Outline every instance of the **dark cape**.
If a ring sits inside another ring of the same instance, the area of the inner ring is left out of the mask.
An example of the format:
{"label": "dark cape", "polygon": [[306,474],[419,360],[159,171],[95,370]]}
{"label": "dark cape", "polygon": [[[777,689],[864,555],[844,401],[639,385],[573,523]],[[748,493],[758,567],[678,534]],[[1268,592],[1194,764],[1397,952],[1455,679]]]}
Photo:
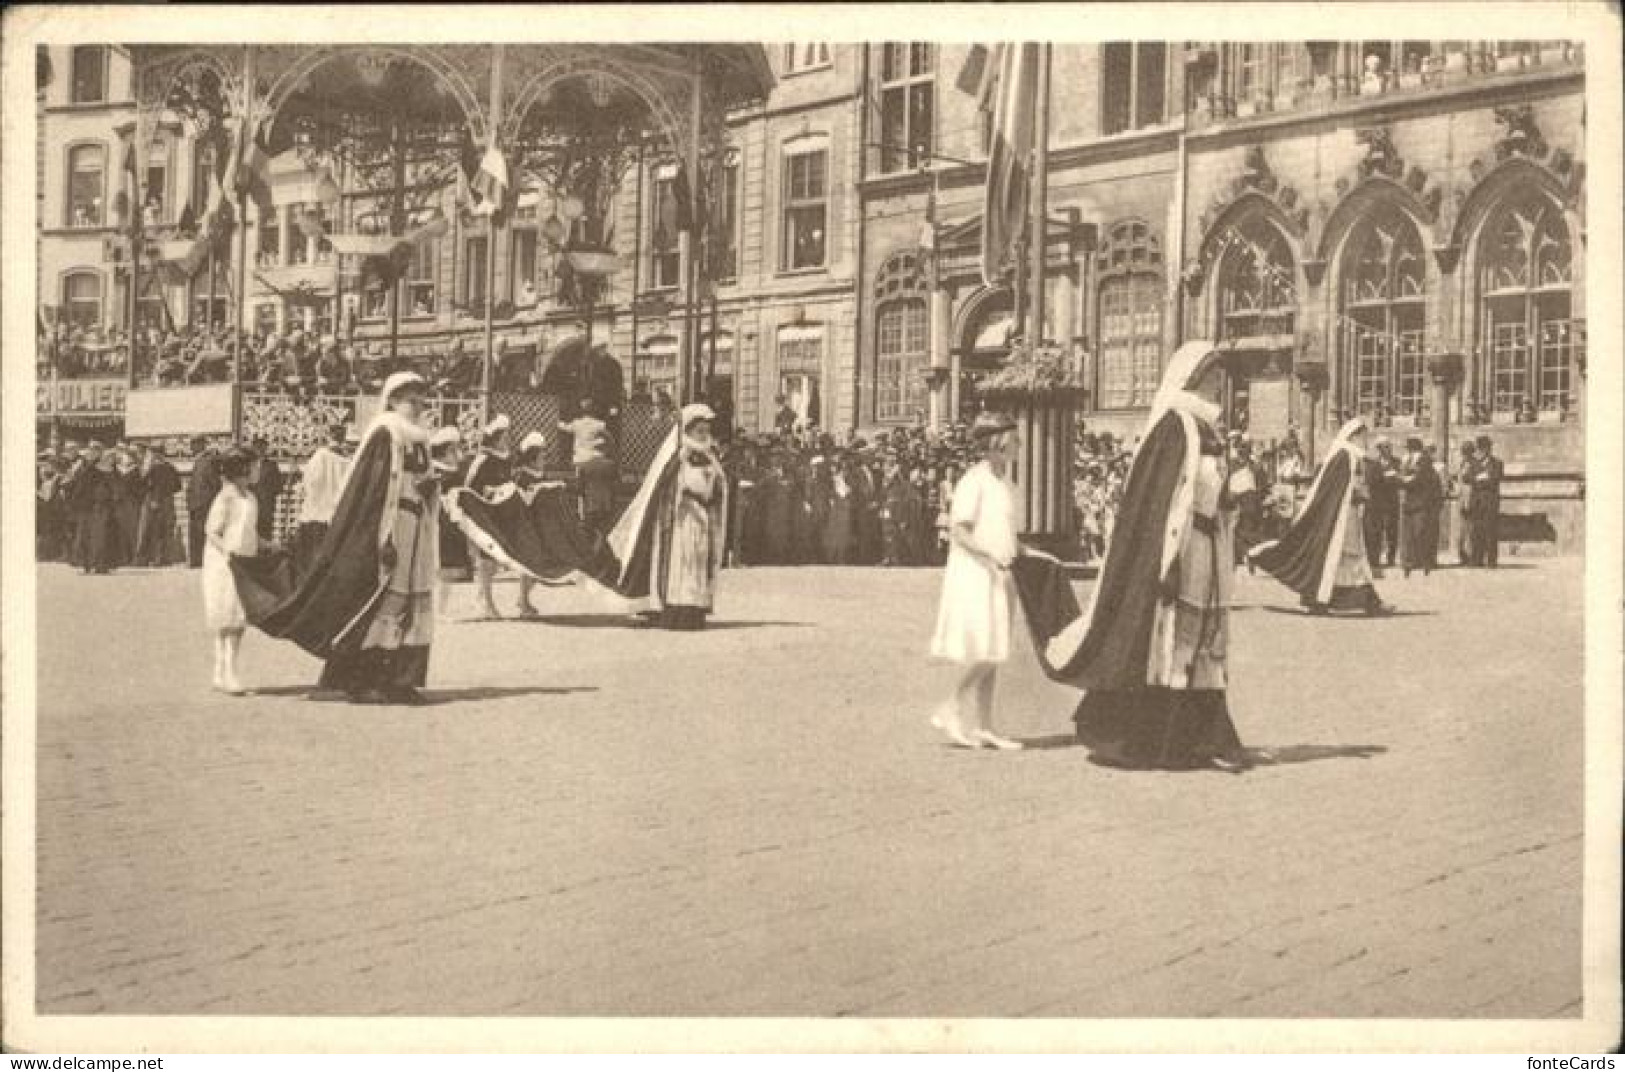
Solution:
{"label": "dark cape", "polygon": [[1161,583],[1162,538],[1174,493],[1186,465],[1188,445],[1178,414],[1169,411],[1145,438],[1129,472],[1114,529],[1114,537],[1102,570],[1089,627],[1078,646],[1060,662],[1052,662],[1048,643],[1082,614],[1058,563],[1048,557],[1021,555],[1011,566],[1019,597],[1043,670],[1051,679],[1083,689],[1121,690],[1146,687],[1151,639]]}
{"label": "dark cape", "polygon": [[584,578],[612,588],[620,566],[603,541],[576,518],[573,501],[564,485],[538,483],[527,490],[512,486],[486,497],[469,488],[453,488],[443,497],[444,515],[484,554],[521,573],[545,584],[568,584]]}
{"label": "dark cape", "polygon": [[1280,539],[1259,545],[1250,552],[1250,560],[1305,600],[1320,603],[1320,587],[1327,568],[1335,568],[1335,560],[1341,553],[1341,547],[1333,546],[1339,516],[1344,507],[1352,472],[1350,455],[1345,451],[1337,449],[1325,464],[1309,503]]}
{"label": "dark cape", "polygon": [[269,636],[289,640],[311,655],[327,660],[336,652],[359,646],[370,616],[384,592],[389,576],[379,557],[379,532],[392,473],[393,441],[387,429],[377,428],[369,435],[355,459],[325,537],[306,571],[295,580],[291,559],[286,553],[269,553],[250,558],[232,557],[231,564],[248,622]]}
{"label": "dark cape", "polygon": [[[634,602],[646,600],[664,607],[667,603],[665,587],[671,565],[672,543],[670,536],[678,494],[678,482],[682,466],[681,447],[674,433],[657,455],[638,493],[608,537],[608,551],[619,566],[614,588],[619,595]],[[715,561],[720,568],[722,550],[726,545],[729,498],[726,479],[718,482],[718,493],[707,506]]]}
{"label": "dark cape", "polygon": [[1165,540],[1180,481],[1198,445],[1192,441],[1178,412],[1165,413],[1145,438],[1130,471],[1087,624],[1076,644],[1066,651],[1053,650],[1051,643],[1083,616],[1061,564],[1048,556],[1021,554],[1011,566],[1019,598],[1041,666],[1050,679],[1085,690],[1073,719],[1078,740],[1091,750],[1094,761],[1134,769],[1207,769],[1218,759],[1238,760],[1245,753],[1228,711],[1224,688],[1178,688],[1153,683],[1153,639],[1157,617],[1173,597],[1164,591],[1163,560]]}

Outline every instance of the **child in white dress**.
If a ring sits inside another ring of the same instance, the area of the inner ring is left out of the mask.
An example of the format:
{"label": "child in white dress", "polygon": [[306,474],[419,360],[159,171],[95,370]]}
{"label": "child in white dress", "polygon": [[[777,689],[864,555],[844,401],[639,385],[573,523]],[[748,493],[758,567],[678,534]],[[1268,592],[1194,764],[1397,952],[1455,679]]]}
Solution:
{"label": "child in white dress", "polygon": [[1006,475],[1020,440],[1013,419],[985,412],[976,419],[971,432],[984,450],[983,460],[966,471],[953,490],[948,527],[949,548],[931,655],[967,667],[954,697],[938,709],[930,721],[954,743],[971,748],[1020,749],[1020,743],[994,734],[991,724],[997,666],[1009,658],[1015,596],[1009,567],[1019,553],[1014,490]]}
{"label": "child in white dress", "polygon": [[250,488],[255,461],[251,453],[235,447],[223,456],[220,463],[222,485],[209,510],[204,528],[206,540],[201,571],[206,623],[215,634],[213,688],[233,696],[246,694],[237,676],[237,660],[247,620],[229,564],[232,555],[253,556],[257,549],[257,501]]}

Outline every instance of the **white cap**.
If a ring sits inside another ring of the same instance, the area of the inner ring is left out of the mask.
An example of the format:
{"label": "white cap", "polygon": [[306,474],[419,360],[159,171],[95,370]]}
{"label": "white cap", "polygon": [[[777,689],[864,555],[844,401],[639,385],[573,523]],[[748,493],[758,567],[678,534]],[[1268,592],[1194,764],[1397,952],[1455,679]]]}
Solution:
{"label": "white cap", "polygon": [[423,377],[413,372],[396,372],[386,379],[380,394],[381,403],[386,405],[394,395],[405,387],[414,385],[426,390],[427,385]]}
{"label": "white cap", "polygon": [[439,448],[447,445],[456,444],[461,441],[461,435],[459,429],[452,425],[446,425],[435,430],[430,439],[431,448]]}
{"label": "white cap", "polygon": [[533,431],[524,436],[520,444],[520,453],[522,454],[534,448],[545,448],[547,444],[545,436],[541,432]]}
{"label": "white cap", "polygon": [[508,416],[504,414],[499,414],[490,420],[484,427],[484,434],[489,437],[511,428],[511,422]]}
{"label": "white cap", "polygon": [[692,403],[683,407],[680,413],[681,423],[683,428],[697,420],[715,420],[715,414],[711,407],[703,403]]}

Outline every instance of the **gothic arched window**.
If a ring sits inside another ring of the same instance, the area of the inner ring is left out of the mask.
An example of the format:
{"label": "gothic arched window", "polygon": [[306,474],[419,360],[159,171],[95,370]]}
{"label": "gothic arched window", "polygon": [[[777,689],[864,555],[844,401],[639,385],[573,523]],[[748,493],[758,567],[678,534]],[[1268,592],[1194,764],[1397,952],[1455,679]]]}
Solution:
{"label": "gothic arched window", "polygon": [[1425,410],[1424,303],[1425,258],[1420,236],[1413,222],[1398,209],[1383,206],[1356,224],[1345,246],[1339,301],[1340,394],[1353,410],[1363,415],[1420,416]]}
{"label": "gothic arched window", "polygon": [[1557,203],[1532,190],[1500,207],[1485,223],[1479,257],[1481,374],[1480,393],[1494,413],[1515,413],[1529,406],[1540,412],[1560,413],[1569,406],[1575,331],[1571,318],[1573,250],[1569,231]]}
{"label": "gothic arched window", "polygon": [[1161,373],[1163,292],[1160,247],[1144,221],[1130,220],[1113,226],[1096,258],[1099,286],[1097,337],[1099,341],[1096,390],[1099,408],[1109,409],[1149,406]]}
{"label": "gothic arched window", "polygon": [[1220,335],[1223,340],[1289,335],[1294,331],[1296,266],[1290,249],[1283,234],[1262,215],[1253,214],[1232,227],[1224,237],[1218,289]]}

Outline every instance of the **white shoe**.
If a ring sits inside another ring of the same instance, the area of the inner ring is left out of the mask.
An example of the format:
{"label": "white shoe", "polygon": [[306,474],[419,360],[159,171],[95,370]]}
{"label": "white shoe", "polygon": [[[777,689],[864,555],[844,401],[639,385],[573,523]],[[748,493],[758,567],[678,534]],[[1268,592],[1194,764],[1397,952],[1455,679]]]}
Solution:
{"label": "white shoe", "polygon": [[963,748],[974,749],[981,747],[979,742],[966,735],[958,720],[957,713],[952,711],[951,705],[945,704],[934,712],[930,719],[930,724],[944,734],[953,743]]}
{"label": "white shoe", "polygon": [[1002,737],[989,730],[979,730],[974,732],[973,737],[978,742],[999,750],[1011,751],[1022,750],[1023,746],[1021,742]]}

